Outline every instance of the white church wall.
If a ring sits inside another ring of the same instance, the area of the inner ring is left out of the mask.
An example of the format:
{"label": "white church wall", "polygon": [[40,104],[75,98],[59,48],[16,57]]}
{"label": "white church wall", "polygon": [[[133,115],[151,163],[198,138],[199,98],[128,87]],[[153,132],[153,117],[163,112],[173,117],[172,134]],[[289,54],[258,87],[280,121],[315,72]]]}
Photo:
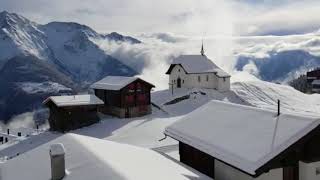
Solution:
{"label": "white church wall", "polygon": [[[181,66],[178,65],[174,67],[171,72],[169,79],[169,83],[172,84],[173,84],[174,89],[178,88],[177,87],[177,80],[180,76],[181,82],[181,87],[183,88],[187,88],[187,82],[188,80],[187,75]],[[170,90],[172,87],[172,85],[168,85],[170,86]]]}
{"label": "white church wall", "polygon": [[184,70],[181,65],[176,65],[172,70],[169,78],[170,88],[168,89],[171,89],[173,84],[173,88],[176,89],[178,84],[178,82],[177,81],[179,77],[181,80],[181,88],[202,88],[215,89],[221,92],[229,91],[230,89],[230,79],[229,77],[225,78],[219,78],[213,73],[207,73],[191,74],[187,74]]}
{"label": "white church wall", "polygon": [[222,92],[229,91],[230,89],[230,77],[226,77],[224,78],[218,78],[218,91]]}
{"label": "white church wall", "polygon": [[216,89],[217,87],[217,79],[213,73],[203,73],[201,74],[190,74],[188,75],[188,79],[187,84],[188,88],[203,88]]}
{"label": "white church wall", "polygon": [[256,178],[250,176],[220,161],[216,160],[215,161],[215,179],[220,180],[282,180],[283,178],[283,172],[282,168],[271,170],[270,172],[263,174],[260,176]]}
{"label": "white church wall", "polygon": [[320,178],[320,162],[310,163],[299,162],[299,179],[304,180],[319,180]]}
{"label": "white church wall", "polygon": [[[184,70],[181,66],[177,65],[172,70],[169,79],[169,83],[172,84],[173,84],[174,89],[178,88],[177,87],[177,79],[180,78],[181,80],[181,88],[202,88],[217,89],[218,87],[218,78],[212,73],[192,74],[186,74]],[[172,87],[172,85],[171,86],[170,84],[170,90]],[[200,76],[200,82],[199,79],[198,79]],[[208,75],[208,79],[207,77]]]}

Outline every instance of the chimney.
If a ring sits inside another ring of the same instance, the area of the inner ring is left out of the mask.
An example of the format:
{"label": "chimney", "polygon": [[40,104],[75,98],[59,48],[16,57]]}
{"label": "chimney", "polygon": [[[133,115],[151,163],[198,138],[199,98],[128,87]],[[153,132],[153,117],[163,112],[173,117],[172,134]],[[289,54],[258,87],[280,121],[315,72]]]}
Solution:
{"label": "chimney", "polygon": [[64,144],[58,143],[60,144],[54,144],[50,146],[50,150],[51,168],[51,180],[60,180],[64,178],[65,174],[65,149],[63,145]]}

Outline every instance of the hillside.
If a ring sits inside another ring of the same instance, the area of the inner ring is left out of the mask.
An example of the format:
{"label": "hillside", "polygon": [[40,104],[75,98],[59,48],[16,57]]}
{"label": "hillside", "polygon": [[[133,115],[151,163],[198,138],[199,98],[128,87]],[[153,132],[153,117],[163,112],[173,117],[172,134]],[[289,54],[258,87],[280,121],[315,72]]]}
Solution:
{"label": "hillside", "polygon": [[93,41],[98,39],[101,41],[115,41],[119,43],[142,43],[138,40],[128,36],[124,36],[115,32],[107,35],[98,33],[89,27],[81,24],[69,22],[54,22],[43,25],[33,22],[17,14],[4,11],[0,13],[0,81],[2,87],[0,91],[0,121],[8,121],[15,115],[26,112],[35,110],[41,107],[41,102],[49,95],[57,95],[63,93],[74,93],[87,90],[88,85],[108,75],[112,75],[131,76],[137,74],[135,70],[105,52],[105,50],[97,46]]}
{"label": "hillside", "polygon": [[256,57],[242,55],[238,57],[236,62],[235,69],[239,71],[243,71],[246,66],[252,63],[257,69],[256,73],[259,78],[266,81],[273,82],[286,82],[291,80],[295,78],[295,76],[306,72],[310,69],[320,66],[320,57],[313,55],[306,51],[302,50],[285,50],[287,51],[275,52],[268,52],[268,57],[264,57],[260,58]]}
{"label": "hillside", "polygon": [[277,110],[277,100],[279,99],[281,102],[281,111],[285,112],[294,113],[305,114],[309,115],[320,116],[319,112],[320,108],[320,94],[311,94],[313,95],[305,94],[295,89],[292,87],[287,85],[283,85],[257,80],[256,81],[240,82],[234,82],[232,85],[232,91],[236,94],[242,99],[253,106],[273,110]]}
{"label": "hillside", "polygon": [[[225,93],[220,93],[214,90],[194,89],[195,90],[177,92],[172,96],[171,92],[167,90],[153,92],[152,97],[152,102],[162,109],[153,106],[153,113],[147,116],[129,119],[120,119],[108,116],[101,115],[102,121],[94,125],[73,131],[72,132],[77,134],[115,141],[118,142],[135,145],[143,147],[151,148],[157,151],[162,152],[174,157],[178,157],[177,150],[178,146],[176,141],[170,138],[160,141],[159,140],[164,138],[163,132],[164,128],[212,100],[217,100],[258,107],[268,109],[275,110],[277,107],[276,103],[277,99],[281,99],[281,112],[302,114],[310,116],[319,116],[320,104],[320,95],[307,95],[295,90],[291,87],[284,85],[280,85],[258,80],[253,80],[249,81],[240,81],[232,83],[232,91]],[[59,134],[48,132],[38,134],[37,130],[30,138],[12,141],[11,143],[0,146],[0,156],[6,156],[10,157],[29,150],[59,136]],[[189,98],[180,98],[187,96]]]}

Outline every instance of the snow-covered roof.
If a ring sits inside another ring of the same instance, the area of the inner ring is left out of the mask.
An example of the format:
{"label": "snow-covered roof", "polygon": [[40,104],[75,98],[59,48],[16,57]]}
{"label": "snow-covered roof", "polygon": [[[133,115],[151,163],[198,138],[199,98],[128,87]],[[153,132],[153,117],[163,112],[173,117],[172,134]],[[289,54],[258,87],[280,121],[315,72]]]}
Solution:
{"label": "snow-covered roof", "polygon": [[[129,84],[139,79],[138,77],[134,77],[116,76],[108,76],[90,86],[92,89],[96,89],[113,90],[119,90],[123,88]],[[149,84],[154,87],[155,86],[149,83],[147,84]]]}
{"label": "snow-covered roof", "polygon": [[278,117],[276,112],[240,105],[216,101],[212,101],[195,111],[191,113],[184,118],[174,123],[165,129],[165,134],[173,138],[196,148],[216,158],[248,173],[255,176],[257,170],[291,145],[303,137],[320,124],[318,119],[311,117],[302,117],[294,115],[282,114]]}
{"label": "snow-covered roof", "polygon": [[80,95],[62,96],[52,96],[48,98],[44,101],[44,104],[49,103],[47,102],[51,101],[59,107],[74,106],[93,105],[103,105],[104,103],[104,102],[94,95],[90,95],[89,94],[85,95]]}
{"label": "snow-covered roof", "polygon": [[51,175],[49,149],[52,144],[61,143],[66,147],[65,157],[67,174],[64,180],[90,180],[88,179],[101,180],[109,179],[116,180],[162,180],[166,179],[175,180],[191,180],[189,179],[209,180],[210,178],[188,167],[182,165],[178,162],[171,160],[164,156],[152,150],[105,140],[74,134],[66,134],[15,158],[7,161],[1,165],[1,180],[19,180],[17,179],[39,180],[50,179]]}
{"label": "snow-covered roof", "polygon": [[320,80],[314,80],[312,83],[312,85],[320,85]]}
{"label": "snow-covered roof", "polygon": [[[197,55],[180,55],[180,56],[174,59],[173,60],[171,64],[172,65],[181,65],[187,73],[192,73],[190,74],[197,73],[216,73],[217,76],[222,77],[230,77],[230,75],[224,71],[209,59],[208,60],[207,56]],[[167,74],[170,74],[172,66],[171,66],[168,71]]]}

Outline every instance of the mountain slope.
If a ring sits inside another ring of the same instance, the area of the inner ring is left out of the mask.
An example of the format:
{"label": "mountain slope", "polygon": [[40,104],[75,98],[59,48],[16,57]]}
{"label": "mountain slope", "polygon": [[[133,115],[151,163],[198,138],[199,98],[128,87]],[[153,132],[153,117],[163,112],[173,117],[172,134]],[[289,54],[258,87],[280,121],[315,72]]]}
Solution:
{"label": "mountain slope", "polygon": [[128,42],[133,44],[137,44],[142,43],[142,42],[136,39],[129,36],[124,36],[116,32],[112,32],[112,33],[105,35],[103,35],[103,37],[109,40],[119,42],[125,42],[123,41]]}
{"label": "mountain slope", "polygon": [[52,59],[57,63],[64,69],[70,73],[74,80],[80,83],[91,83],[102,78],[103,77],[110,74],[119,75],[128,75],[130,76],[135,74],[134,70],[133,70],[116,59],[108,55],[89,39],[91,38],[96,39],[101,36],[90,28],[86,26],[75,23],[54,22],[40,27],[47,36],[47,43],[53,53]]}
{"label": "mountain slope", "polygon": [[138,73],[135,70],[121,62],[121,61],[107,54],[91,40],[106,40],[112,39],[119,42],[140,43],[140,41],[133,38],[115,33],[108,35],[102,35],[87,26],[76,23],[68,22],[53,22],[45,25],[41,25],[31,21],[17,14],[4,11],[0,13],[0,80],[1,84],[0,97],[0,120],[6,121],[14,115],[39,108],[42,102],[47,96],[61,93],[61,91],[75,92],[79,90],[84,91],[92,83],[108,75],[132,76]]}
{"label": "mountain slope", "polygon": [[270,52],[268,57],[261,58],[257,58],[250,56],[242,56],[238,57],[237,62],[235,66],[236,70],[243,71],[246,67],[248,65],[252,63],[256,66],[257,72],[255,72],[262,80],[269,81],[287,81],[293,79],[298,74],[306,72],[308,69],[320,66],[320,57],[311,54],[303,50],[287,50],[289,51],[274,52]]}
{"label": "mountain slope", "polygon": [[279,99],[281,102],[281,111],[285,112],[294,113],[306,114],[319,116],[320,108],[320,94],[315,94],[311,95],[302,93],[296,90],[292,87],[285,85],[276,84],[268,82],[262,81],[256,80],[258,81],[240,82],[234,82],[232,85],[232,91],[234,92],[242,99],[253,106],[273,110],[277,110],[277,100]]}
{"label": "mountain slope", "polygon": [[4,120],[8,120],[14,115],[29,111],[32,111],[40,107],[43,100],[51,95],[57,95],[61,93],[74,93],[78,89],[76,84],[73,83],[71,79],[57,70],[54,66],[48,64],[34,56],[17,56],[8,61],[0,72],[0,82],[1,86],[0,91],[0,119]]}

